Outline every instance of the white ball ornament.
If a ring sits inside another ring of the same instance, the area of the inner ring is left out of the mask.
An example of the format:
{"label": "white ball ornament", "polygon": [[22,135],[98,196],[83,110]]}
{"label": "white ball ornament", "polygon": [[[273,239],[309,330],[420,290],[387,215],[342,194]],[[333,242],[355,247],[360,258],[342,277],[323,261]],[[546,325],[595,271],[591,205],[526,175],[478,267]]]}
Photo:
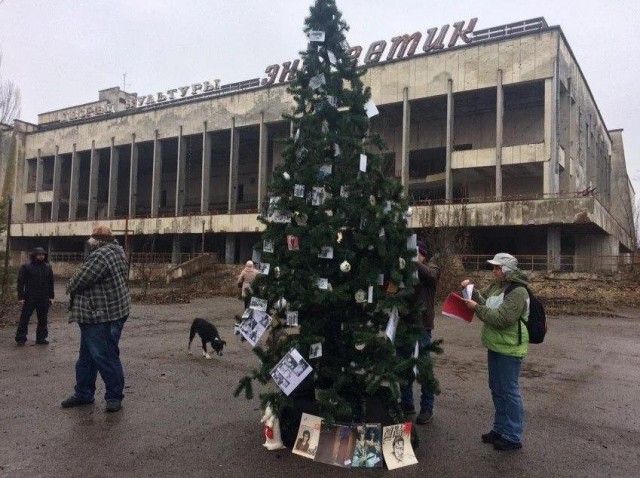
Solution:
{"label": "white ball ornament", "polygon": [[288,172],[284,172],[283,174],[283,178],[288,181],[291,179],[290,174]]}
{"label": "white ball ornament", "polygon": [[343,273],[347,273],[351,271],[351,264],[347,261],[346,260],[340,264],[340,269]]}
{"label": "white ball ornament", "polygon": [[413,214],[413,209],[412,207],[408,207],[404,214],[407,217],[411,217]]}

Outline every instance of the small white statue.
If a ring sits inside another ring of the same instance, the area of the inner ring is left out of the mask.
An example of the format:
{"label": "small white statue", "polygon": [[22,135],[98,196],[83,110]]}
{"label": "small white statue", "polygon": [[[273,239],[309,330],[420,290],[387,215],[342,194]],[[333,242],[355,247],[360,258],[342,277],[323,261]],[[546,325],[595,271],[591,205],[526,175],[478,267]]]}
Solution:
{"label": "small white statue", "polygon": [[269,450],[276,450],[285,448],[284,444],[282,443],[281,436],[280,426],[278,417],[274,414],[270,404],[268,404],[265,410],[264,415],[261,420],[261,423],[264,424],[264,433],[266,441],[265,440],[264,446]]}

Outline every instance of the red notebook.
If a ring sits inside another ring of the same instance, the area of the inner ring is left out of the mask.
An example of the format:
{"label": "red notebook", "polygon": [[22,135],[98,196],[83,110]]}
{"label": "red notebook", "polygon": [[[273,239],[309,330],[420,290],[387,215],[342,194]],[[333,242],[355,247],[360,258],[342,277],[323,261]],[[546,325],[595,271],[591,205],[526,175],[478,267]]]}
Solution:
{"label": "red notebook", "polygon": [[468,322],[471,322],[475,311],[468,309],[462,297],[455,293],[450,293],[444,302],[443,307],[442,314],[447,316],[464,320]]}

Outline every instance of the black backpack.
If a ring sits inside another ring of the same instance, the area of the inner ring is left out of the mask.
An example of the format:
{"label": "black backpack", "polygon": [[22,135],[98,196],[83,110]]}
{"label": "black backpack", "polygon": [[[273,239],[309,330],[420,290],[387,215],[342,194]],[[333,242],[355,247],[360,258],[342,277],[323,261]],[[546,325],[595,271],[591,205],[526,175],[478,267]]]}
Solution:
{"label": "black backpack", "polygon": [[[527,322],[525,322],[529,336],[529,343],[535,344],[539,344],[543,342],[547,329],[547,323],[545,311],[542,304],[529,288],[521,284],[516,284],[512,283],[505,289],[505,296],[517,287],[524,287],[527,291],[529,295],[530,301],[529,317]],[[519,339],[518,344],[522,344],[522,333],[521,328],[523,320],[519,318],[518,327]]]}

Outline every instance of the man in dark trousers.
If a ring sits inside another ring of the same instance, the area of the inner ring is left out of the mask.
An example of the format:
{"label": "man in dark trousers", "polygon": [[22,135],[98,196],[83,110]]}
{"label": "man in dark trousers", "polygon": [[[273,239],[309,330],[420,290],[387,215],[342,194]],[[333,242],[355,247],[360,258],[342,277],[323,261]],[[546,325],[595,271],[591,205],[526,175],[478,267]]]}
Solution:
{"label": "man in dark trousers", "polygon": [[119,342],[124,324],[130,313],[130,296],[128,286],[128,264],[124,250],[116,241],[109,226],[100,225],[96,227],[87,243],[91,252],[84,263],[68,282],[67,292],[71,297],[71,304],[69,321],[78,323],[80,330],[80,346],[79,355],[76,365],[76,382],[74,394],[62,402],[62,408],[76,407],[93,403],[98,372],[105,383],[106,412],[119,412],[124,395],[124,374],[120,358]]}
{"label": "man in dark trousers", "polygon": [[35,309],[37,316],[36,345],[48,345],[48,338],[47,317],[49,308],[54,300],[54,286],[53,271],[47,260],[47,254],[43,248],[38,247],[34,249],[30,256],[30,261],[20,267],[17,283],[18,302],[23,305],[15,339],[17,345],[21,346],[26,343],[30,319]]}
{"label": "man in dark trousers", "polygon": [[[420,353],[428,353],[422,351],[432,343],[432,331],[434,327],[434,310],[436,289],[440,275],[439,267],[433,262],[433,258],[428,261],[428,246],[422,242],[418,242],[418,259],[417,267],[419,282],[415,287],[416,300],[424,306],[423,326],[424,330],[420,343]],[[420,411],[416,419],[416,424],[425,424],[430,422],[433,416],[434,403],[435,399],[434,395],[423,386],[421,392]],[[401,406],[406,416],[415,413],[413,391],[413,379],[407,385],[401,388]]]}

